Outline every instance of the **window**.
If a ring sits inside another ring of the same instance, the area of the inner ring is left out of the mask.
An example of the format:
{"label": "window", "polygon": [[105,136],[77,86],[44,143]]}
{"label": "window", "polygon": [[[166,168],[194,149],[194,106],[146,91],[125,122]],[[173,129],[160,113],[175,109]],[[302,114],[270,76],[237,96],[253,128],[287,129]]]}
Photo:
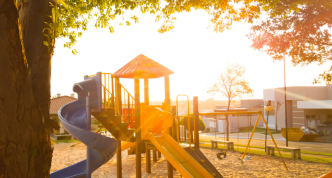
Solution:
{"label": "window", "polygon": [[306,115],[306,119],[316,119],[316,115]]}

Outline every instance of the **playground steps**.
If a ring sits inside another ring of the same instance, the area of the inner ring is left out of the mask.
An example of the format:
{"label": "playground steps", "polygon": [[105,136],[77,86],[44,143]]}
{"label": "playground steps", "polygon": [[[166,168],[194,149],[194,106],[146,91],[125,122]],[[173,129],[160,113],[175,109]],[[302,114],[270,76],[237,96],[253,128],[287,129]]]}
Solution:
{"label": "playground steps", "polygon": [[189,154],[203,167],[214,177],[219,178],[223,178],[223,177],[219,172],[213,165],[205,156],[200,150],[195,148],[193,151],[190,147],[184,148],[188,154]]}
{"label": "playground steps", "polygon": [[130,142],[135,142],[134,131],[133,129],[128,129],[128,124],[126,123],[122,123],[121,120],[121,116],[119,116],[115,114],[115,110],[112,108],[108,109],[106,111],[102,109],[102,111],[100,112],[92,112],[92,115],[110,132],[111,132],[114,137],[118,140]]}

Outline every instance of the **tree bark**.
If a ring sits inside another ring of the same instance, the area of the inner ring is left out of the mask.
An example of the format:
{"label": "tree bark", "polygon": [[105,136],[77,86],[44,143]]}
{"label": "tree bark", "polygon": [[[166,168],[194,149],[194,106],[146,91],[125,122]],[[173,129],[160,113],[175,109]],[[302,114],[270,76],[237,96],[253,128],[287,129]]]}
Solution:
{"label": "tree bark", "polygon": [[1,63],[0,68],[0,158],[0,178],[11,177],[48,177],[51,165],[52,151],[50,143],[49,130],[45,123],[40,109],[36,103],[33,93],[30,71],[24,52],[23,41],[20,35],[20,27],[18,18],[18,11],[15,0],[1,0],[0,4],[0,59]]}
{"label": "tree bark", "polygon": [[278,133],[277,122],[277,116],[278,110],[276,108],[275,119],[275,132]]}
{"label": "tree bark", "polygon": [[[53,24],[52,13],[52,8],[50,5],[51,1],[47,0],[18,0],[19,19],[21,26],[22,35],[24,44],[26,58],[27,58],[28,65],[31,70],[32,91],[37,105],[40,109],[42,113],[42,115],[48,125],[49,123],[51,127],[58,129],[58,125],[50,120],[49,112],[50,104],[50,90],[51,68],[51,60],[53,52],[54,46],[54,38],[48,38],[43,35],[49,35],[55,32],[46,29],[51,29],[45,22],[49,24]],[[49,46],[44,45],[43,41],[49,41]],[[51,2],[54,4],[54,1]]]}

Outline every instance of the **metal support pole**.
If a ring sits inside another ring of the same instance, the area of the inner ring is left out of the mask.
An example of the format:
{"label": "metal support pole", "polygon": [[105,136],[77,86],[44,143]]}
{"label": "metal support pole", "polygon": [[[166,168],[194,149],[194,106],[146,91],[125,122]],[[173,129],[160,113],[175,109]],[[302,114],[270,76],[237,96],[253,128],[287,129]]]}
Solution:
{"label": "metal support pole", "polygon": [[194,119],[193,117],[194,121],[194,136],[195,140],[194,145],[198,150],[199,148],[199,121],[198,104],[198,98],[199,97],[195,96],[193,98],[193,111]]}
{"label": "metal support pole", "polygon": [[[265,141],[265,151],[266,153],[266,149],[267,137],[267,128],[266,128]],[[267,123],[268,125],[268,121],[269,111],[267,111]]]}
{"label": "metal support pole", "polygon": [[241,160],[241,164],[243,164],[243,160],[246,154],[246,153],[251,141],[254,134],[254,132],[258,123],[260,117],[260,113],[258,116],[255,124],[252,132],[250,138],[246,147],[245,151]]}
{"label": "metal support pole", "polygon": [[267,124],[262,114],[259,114],[257,118],[256,122],[251,135],[246,148],[242,158],[241,160],[241,164],[243,164],[243,160],[246,154],[246,153],[251,141],[254,134],[254,132],[258,123],[260,117],[262,117],[262,119],[268,130],[274,144],[277,150],[284,165],[287,171],[288,169],[283,159],[278,147],[277,146],[277,145],[270,131],[270,129],[269,129]]}
{"label": "metal support pole", "polygon": [[285,129],[286,133],[286,147],[288,147],[288,129],[287,114],[287,106],[286,91],[286,80],[285,65],[285,55],[283,60],[284,64],[284,92],[285,108],[285,127],[286,131]]}
{"label": "metal support pole", "polygon": [[[91,111],[89,99],[89,96],[87,96],[86,99],[86,130],[91,131]],[[92,153],[90,152],[92,151],[90,147],[88,145],[87,147],[87,153],[86,170],[86,178],[91,178],[92,171],[91,169],[91,165],[90,165]]]}

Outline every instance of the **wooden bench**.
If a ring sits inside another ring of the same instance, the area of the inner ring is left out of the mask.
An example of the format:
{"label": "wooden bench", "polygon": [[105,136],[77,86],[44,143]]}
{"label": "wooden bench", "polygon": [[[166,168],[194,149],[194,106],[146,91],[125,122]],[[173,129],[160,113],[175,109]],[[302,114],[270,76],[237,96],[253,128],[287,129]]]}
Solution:
{"label": "wooden bench", "polygon": [[234,147],[234,146],[233,142],[229,141],[215,140],[211,140],[211,148],[218,148],[218,142],[221,143],[226,143],[227,147],[227,149],[232,149],[233,151]]}
{"label": "wooden bench", "polygon": [[58,138],[59,137],[70,136],[72,141],[73,139],[74,141],[74,137],[70,134],[65,134],[61,135],[54,135],[56,141]]}
{"label": "wooden bench", "polygon": [[[286,150],[290,150],[291,152],[292,158],[294,159],[299,158],[297,159],[301,159],[301,154],[300,150],[301,150],[300,148],[288,147],[282,147],[278,146],[279,150],[282,149]],[[274,154],[274,150],[275,146],[273,145],[267,145],[266,148],[266,154],[269,155]]]}

